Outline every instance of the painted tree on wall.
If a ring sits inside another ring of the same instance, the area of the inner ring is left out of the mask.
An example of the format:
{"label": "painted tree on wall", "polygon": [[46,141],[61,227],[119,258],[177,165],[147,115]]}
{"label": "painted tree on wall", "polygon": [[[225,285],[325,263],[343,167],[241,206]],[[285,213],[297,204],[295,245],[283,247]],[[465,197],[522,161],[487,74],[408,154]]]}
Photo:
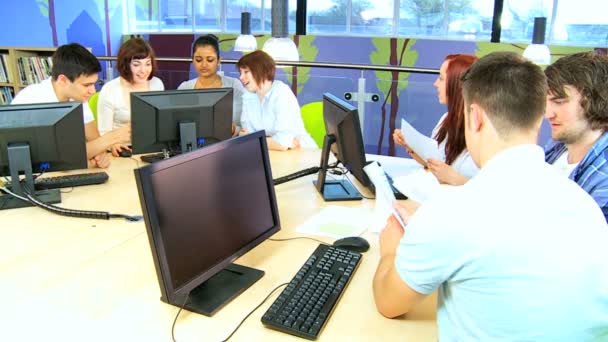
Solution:
{"label": "painted tree on wall", "polygon": [[122,6],[121,0],[96,0],[96,4],[104,24],[105,35],[106,39],[106,56],[112,56],[111,34],[110,27],[110,14],[120,6]]}
{"label": "painted tree on wall", "polygon": [[[313,43],[316,38],[315,36],[306,35],[302,36],[294,35],[293,39],[303,61],[314,62],[318,54],[318,48]],[[291,86],[293,93],[297,96],[302,90],[307,81],[310,79],[310,67],[291,67]]]}
{"label": "painted tree on wall", "polygon": [[[378,89],[382,92],[384,98],[381,109],[381,129],[378,140],[378,147],[377,154],[381,154],[385,130],[387,111],[387,104],[390,104],[389,129],[389,144],[388,155],[395,156],[395,150],[394,142],[390,136],[396,127],[396,119],[399,106],[399,93],[408,86],[409,73],[398,72],[394,71],[376,71],[377,85]],[[413,66],[418,58],[418,52],[410,48],[415,43],[415,39],[381,38],[374,38],[373,43],[377,50],[370,54],[370,61],[376,65]]]}
{"label": "painted tree on wall", "polygon": [[49,18],[49,24],[51,28],[53,44],[53,46],[58,46],[58,42],[56,26],[55,17],[54,4],[54,0],[36,0],[37,3],[42,14]]}

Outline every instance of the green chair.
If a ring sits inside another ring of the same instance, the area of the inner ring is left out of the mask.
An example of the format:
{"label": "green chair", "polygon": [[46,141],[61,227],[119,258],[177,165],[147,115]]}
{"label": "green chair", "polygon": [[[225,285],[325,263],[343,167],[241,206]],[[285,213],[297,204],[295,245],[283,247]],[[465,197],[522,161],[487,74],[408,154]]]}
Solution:
{"label": "green chair", "polygon": [[99,92],[96,92],[89,98],[88,103],[91,110],[92,110],[95,121],[97,121],[97,108]]}
{"label": "green chair", "polygon": [[311,102],[301,107],[301,114],[305,128],[310,135],[316,143],[319,148],[323,148],[323,143],[326,132],[323,117],[323,102]]}

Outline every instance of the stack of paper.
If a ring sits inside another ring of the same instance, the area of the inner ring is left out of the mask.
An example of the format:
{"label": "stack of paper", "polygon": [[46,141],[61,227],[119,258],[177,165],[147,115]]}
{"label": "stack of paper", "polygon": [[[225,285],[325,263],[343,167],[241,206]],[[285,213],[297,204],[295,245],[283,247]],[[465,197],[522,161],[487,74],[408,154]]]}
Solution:
{"label": "stack of paper", "polygon": [[370,211],[366,209],[335,206],[331,205],[324,208],[317,214],[311,217],[295,230],[300,233],[330,237],[336,239],[349,236],[357,236],[363,233],[369,227],[372,217]]}

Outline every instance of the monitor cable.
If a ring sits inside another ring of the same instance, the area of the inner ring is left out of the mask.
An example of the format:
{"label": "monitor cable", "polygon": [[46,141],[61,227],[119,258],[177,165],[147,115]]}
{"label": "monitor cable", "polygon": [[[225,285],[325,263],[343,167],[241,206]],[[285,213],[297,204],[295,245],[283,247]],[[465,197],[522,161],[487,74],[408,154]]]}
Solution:
{"label": "monitor cable", "polygon": [[260,307],[279,289],[289,284],[289,282],[285,283],[281,284],[276,287],[267,295],[265,299],[261,302],[252,310],[245,316],[233,331],[229,334],[227,338],[221,342],[225,342],[229,340],[236,332],[247,319]]}
{"label": "monitor cable", "polygon": [[175,342],[176,342],[176,340],[174,334],[176,322],[181,312],[184,308],[188,301],[190,295],[190,291],[186,296],[184,301],[177,313],[175,317],[172,325],[171,332],[172,341]]}
{"label": "monitor cable", "polygon": [[142,221],[142,216],[134,216],[123,214],[113,214],[108,212],[98,211],[87,211],[68,209],[55,206],[41,201],[32,194],[31,190],[26,183],[23,183],[24,192],[25,198],[17,195],[5,188],[1,189],[17,198],[31,203],[46,210],[63,216],[83,218],[100,219],[108,220],[112,218],[123,218],[132,222]]}
{"label": "monitor cable", "polygon": [[320,168],[320,167],[316,166],[312,167],[301,170],[288,175],[277,178],[273,180],[275,186],[295,179],[309,175],[314,174],[319,172]]}

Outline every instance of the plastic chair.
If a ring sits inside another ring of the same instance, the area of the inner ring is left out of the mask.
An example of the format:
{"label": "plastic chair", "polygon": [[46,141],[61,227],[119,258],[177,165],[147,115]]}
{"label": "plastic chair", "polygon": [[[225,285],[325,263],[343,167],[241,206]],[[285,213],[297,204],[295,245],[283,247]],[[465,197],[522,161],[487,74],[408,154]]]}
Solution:
{"label": "plastic chair", "polygon": [[96,92],[89,98],[88,103],[91,110],[93,112],[94,120],[97,121],[97,108],[99,92]]}
{"label": "plastic chair", "polygon": [[311,102],[301,107],[301,114],[305,128],[310,135],[316,143],[319,148],[323,148],[323,143],[326,132],[323,117],[323,102]]}

